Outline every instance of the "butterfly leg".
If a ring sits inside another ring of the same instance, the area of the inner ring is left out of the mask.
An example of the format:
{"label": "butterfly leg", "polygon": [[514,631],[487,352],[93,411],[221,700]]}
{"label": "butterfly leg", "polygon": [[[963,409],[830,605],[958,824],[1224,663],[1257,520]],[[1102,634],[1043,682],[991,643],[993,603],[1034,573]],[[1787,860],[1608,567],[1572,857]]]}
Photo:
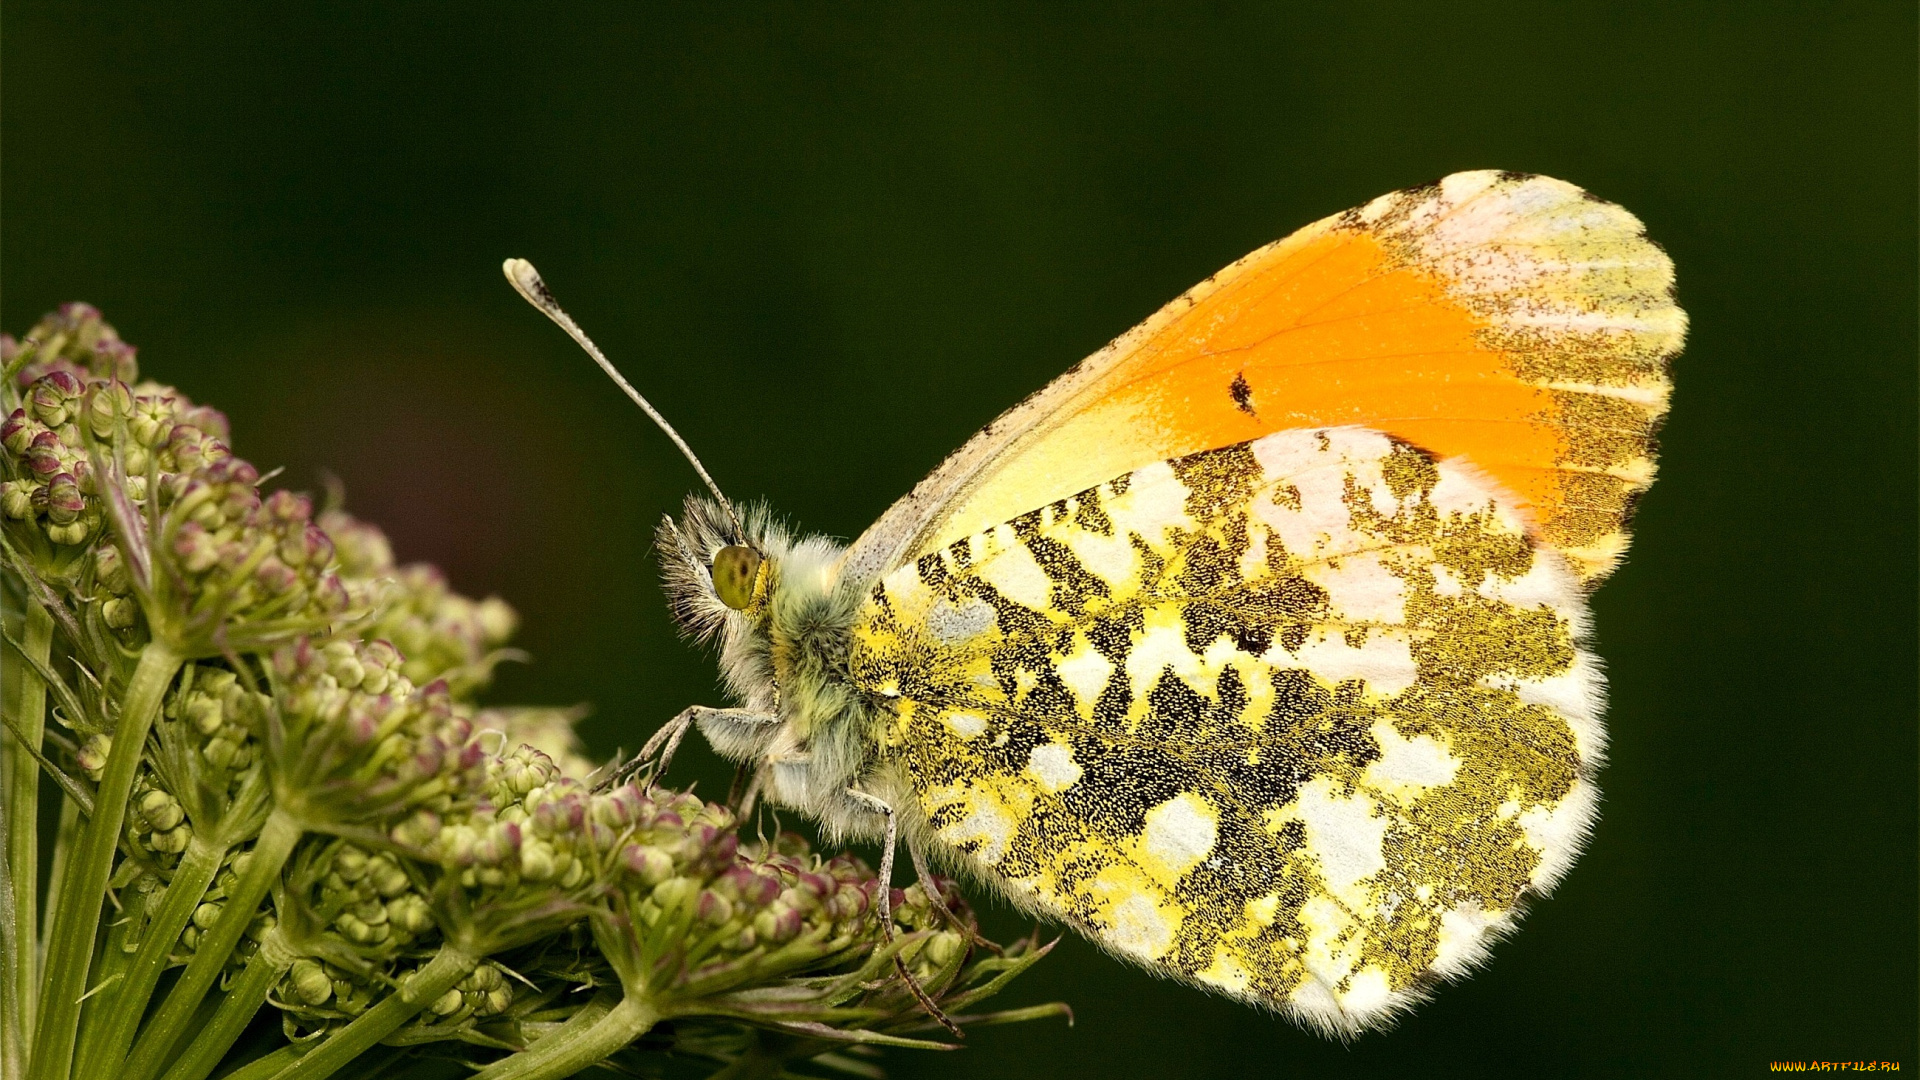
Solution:
{"label": "butterfly leg", "polygon": [[[653,776],[664,774],[688,729],[696,725],[723,741],[732,741],[729,737],[741,732],[767,730],[780,723],[779,718],[743,709],[726,709],[691,705],[655,732],[623,773],[634,774],[659,751],[659,758]],[[728,748],[721,746],[723,754]]]}
{"label": "butterfly leg", "polygon": [[999,945],[981,936],[971,923],[961,920],[945,901],[943,894],[928,866],[924,853],[910,839],[907,844],[909,856],[920,884],[936,911],[952,926],[967,936],[973,945],[985,948],[998,955],[1003,951]]}
{"label": "butterfly leg", "polygon": [[[889,803],[871,794],[850,788],[845,792],[852,800],[882,816],[885,821],[881,863],[876,890],[876,912],[884,941],[890,945],[894,939],[891,918],[891,879],[898,838],[896,813]],[[936,1004],[908,969],[903,958],[896,953],[894,960],[895,966],[909,990],[925,1011],[957,1038],[964,1038],[964,1033]]]}

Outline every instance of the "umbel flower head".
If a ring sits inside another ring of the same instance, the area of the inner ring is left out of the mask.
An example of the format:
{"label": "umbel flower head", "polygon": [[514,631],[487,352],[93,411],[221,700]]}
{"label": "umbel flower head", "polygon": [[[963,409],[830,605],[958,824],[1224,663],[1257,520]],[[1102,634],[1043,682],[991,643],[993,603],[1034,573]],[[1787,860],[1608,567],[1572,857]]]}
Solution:
{"label": "umbel flower head", "polygon": [[[196,1080],[232,1070],[227,1056],[261,1007],[277,1009],[290,1042],[246,1074],[300,1080],[358,1073],[379,1044],[462,1058],[486,1077],[560,1077],[612,1057],[617,1067],[655,1073],[663,1050],[764,1076],[855,1044],[934,1046],[931,1008],[959,1014],[1045,953],[1033,941],[985,948],[956,893],[936,905],[920,885],[892,891],[890,921],[881,926],[875,874],[855,857],[815,853],[792,835],[743,842],[734,809],[652,786],[600,781],[571,729],[581,710],[501,706],[475,711],[516,622],[503,600],[464,598],[429,564],[398,565],[378,528],[289,492],[263,491],[261,472],[232,452],[225,416],[139,374],[134,352],[90,306],[67,305],[18,341],[0,336],[0,572],[8,634],[8,734],[62,726],[0,773],[7,819],[53,835],[35,802],[38,766],[52,772],[81,826],[60,831],[61,905],[51,916],[44,976],[21,974],[22,949],[9,952],[0,998],[0,1068],[24,1045],[34,1075]],[[29,725],[15,715],[17,669],[45,693]],[[975,1024],[1059,1013],[1046,1007],[960,1019]],[[29,878],[25,896],[51,892]],[[21,1024],[26,1000],[40,1021]]]}
{"label": "umbel flower head", "polygon": [[271,662],[272,703],[252,721],[267,757],[275,804],[311,829],[328,830],[401,817],[415,811],[431,814],[449,811],[479,787],[488,773],[487,757],[443,682],[416,689],[401,671],[402,657],[388,642],[334,641],[321,646],[307,637],[274,652]]}
{"label": "umbel flower head", "polygon": [[397,565],[387,538],[380,529],[336,508],[321,514],[320,525],[335,541],[340,575],[355,607],[371,612],[360,634],[391,642],[404,657],[401,670],[418,685],[443,679],[456,697],[469,698],[485,688],[498,661],[517,655],[503,648],[519,622],[513,608],[496,596],[477,601],[453,592],[441,570],[427,563]]}

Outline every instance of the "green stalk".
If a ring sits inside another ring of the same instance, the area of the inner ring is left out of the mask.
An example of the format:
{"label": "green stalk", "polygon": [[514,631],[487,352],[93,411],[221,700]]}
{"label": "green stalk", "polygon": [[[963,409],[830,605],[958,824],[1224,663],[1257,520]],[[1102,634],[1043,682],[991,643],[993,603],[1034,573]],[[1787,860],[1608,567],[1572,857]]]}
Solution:
{"label": "green stalk", "polygon": [[164,1070],[175,1044],[190,1030],[190,1018],[226,964],[239,939],[255,917],[268,890],[304,831],[296,818],[277,808],[267,819],[252,850],[245,870],[224,901],[220,915],[198,942],[193,957],[155,1015],[146,1023],[117,1080],[150,1080]]}
{"label": "green stalk", "polygon": [[[22,1036],[34,1030],[38,987],[37,955],[38,829],[39,766],[34,757],[5,734],[0,736],[6,747],[7,859],[11,873],[14,949],[10,950],[4,990],[0,995],[0,1030]],[[46,686],[34,674],[30,662],[14,668],[15,694],[9,714],[19,734],[38,750],[44,733]],[[44,665],[50,661],[54,622],[51,613],[28,596],[21,644],[29,659]],[[16,1077],[25,1064],[23,1048],[17,1044],[4,1056],[15,1065],[7,1074]]]}
{"label": "green stalk", "polygon": [[221,1080],[268,1080],[303,1055],[307,1048],[305,1044],[291,1044],[279,1048],[225,1075]]}
{"label": "green stalk", "polygon": [[228,847],[205,841],[196,833],[167,885],[149,930],[117,988],[99,994],[105,1015],[99,1026],[84,1025],[76,1075],[83,1077],[106,1077],[115,1073],[128,1051],[173,947],[218,872]]}
{"label": "green stalk", "polygon": [[290,1067],[275,1075],[275,1080],[322,1080],[402,1027],[412,1017],[456,985],[477,967],[480,957],[451,943],[442,946],[430,962],[397,990],[342,1029],[337,1030]]}
{"label": "green stalk", "polygon": [[212,1021],[200,1030],[192,1042],[165,1074],[163,1080],[204,1080],[221,1062],[264,1003],[271,989],[292,965],[297,955],[284,943],[277,930],[268,935],[223,999]]}
{"label": "green stalk", "polygon": [[[140,944],[136,936],[146,923],[146,914],[155,905],[158,882],[143,874],[135,882],[119,890],[121,904],[117,918],[112,920],[95,959],[92,983],[84,1001],[80,1027],[83,1042],[89,1032],[100,1028]],[[83,1068],[75,1072],[76,1076],[94,1076],[103,1074],[87,1072]]]}
{"label": "green stalk", "polygon": [[557,1080],[574,1075],[614,1054],[645,1034],[661,1017],[660,1011],[644,996],[630,995],[594,1023],[574,1029],[572,1020],[525,1051],[496,1062],[477,1074],[472,1080]]}
{"label": "green stalk", "polygon": [[80,1012],[80,997],[85,991],[96,928],[132,787],[150,728],[183,658],[157,638],[145,647],[127,687],[105,770],[95,797],[94,812],[80,834],[67,894],[63,895],[49,942],[30,1075],[35,1080],[65,1080],[71,1067]]}
{"label": "green stalk", "polygon": [[60,908],[74,849],[77,843],[81,824],[79,804],[71,797],[61,798],[61,811],[57,828],[46,900],[41,916],[42,921],[36,955],[43,964]]}

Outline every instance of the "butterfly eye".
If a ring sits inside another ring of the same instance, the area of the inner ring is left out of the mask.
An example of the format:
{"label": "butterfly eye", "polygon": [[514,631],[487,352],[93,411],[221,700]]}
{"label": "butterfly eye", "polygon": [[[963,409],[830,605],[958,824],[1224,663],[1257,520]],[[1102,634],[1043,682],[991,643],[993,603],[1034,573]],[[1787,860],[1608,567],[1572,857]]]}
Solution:
{"label": "butterfly eye", "polygon": [[747,546],[731,545],[719,550],[714,556],[711,573],[715,593],[726,606],[735,610],[745,610],[752,601],[756,576],[763,560],[759,553]]}

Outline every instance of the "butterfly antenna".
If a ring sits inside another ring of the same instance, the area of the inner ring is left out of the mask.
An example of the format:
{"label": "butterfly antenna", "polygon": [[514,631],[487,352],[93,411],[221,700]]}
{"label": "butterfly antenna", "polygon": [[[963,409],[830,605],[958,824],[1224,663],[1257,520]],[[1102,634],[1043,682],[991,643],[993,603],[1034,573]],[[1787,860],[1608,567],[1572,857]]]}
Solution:
{"label": "butterfly antenna", "polygon": [[546,315],[575,341],[628,396],[646,413],[681,451],[732,521],[737,542],[746,543],[746,534],[732,505],[687,443],[659,411],[636,390],[573,319],[561,307],[533,265],[525,259],[510,258],[504,261],[502,268],[506,277],[523,298]]}

